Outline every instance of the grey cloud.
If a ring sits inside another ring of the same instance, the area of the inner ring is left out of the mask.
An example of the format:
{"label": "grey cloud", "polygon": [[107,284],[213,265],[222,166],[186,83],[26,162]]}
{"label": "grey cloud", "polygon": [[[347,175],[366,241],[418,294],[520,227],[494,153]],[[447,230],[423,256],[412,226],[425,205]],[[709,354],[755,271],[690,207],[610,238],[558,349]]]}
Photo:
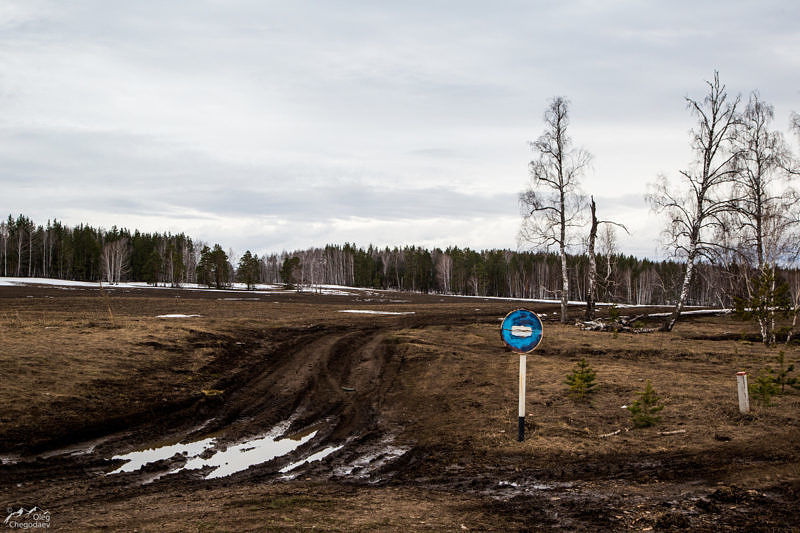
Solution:
{"label": "grey cloud", "polygon": [[[683,0],[667,4],[581,1],[549,4],[515,1],[490,4],[480,1],[375,3],[363,0],[326,4],[303,2],[204,0],[188,5],[151,0],[112,3],[95,0],[76,3],[19,0],[0,22],[0,210],[56,216],[63,211],[90,223],[115,213],[147,218],[155,225],[180,221],[184,230],[208,231],[202,220],[235,221],[248,217],[276,217],[293,221],[360,218],[398,222],[394,229],[434,241],[436,227],[416,232],[410,222],[442,218],[453,224],[478,217],[494,220],[518,213],[512,184],[522,189],[529,157],[523,144],[539,135],[544,102],[556,93],[571,98],[574,132],[585,125],[596,137],[574,136],[590,152],[606,130],[635,124],[652,126],[656,144],[666,137],[657,131],[687,130],[692,124],[681,99],[686,95],[702,96],[704,82],[717,67],[732,93],[758,88],[776,108],[776,125],[784,128],[787,111],[796,110],[800,71],[796,52],[800,3],[789,1],[699,3]],[[638,175],[650,169],[641,163],[618,169],[598,193],[599,209],[647,216]],[[671,145],[665,157],[651,164],[657,169],[682,169],[689,160]],[[644,157],[623,146],[605,145],[622,162]],[[338,235],[323,229],[307,236],[323,241]],[[627,246],[645,249],[647,238],[638,236]],[[513,247],[514,228],[501,241]],[[391,241],[391,229],[378,236]]]}

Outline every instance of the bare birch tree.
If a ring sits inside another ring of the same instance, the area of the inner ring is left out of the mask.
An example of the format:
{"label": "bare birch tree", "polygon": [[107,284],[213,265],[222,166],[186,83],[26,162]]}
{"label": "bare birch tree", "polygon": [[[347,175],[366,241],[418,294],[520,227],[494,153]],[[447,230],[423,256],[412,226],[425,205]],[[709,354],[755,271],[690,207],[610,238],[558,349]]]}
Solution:
{"label": "bare birch tree", "polygon": [[666,214],[670,220],[665,234],[668,248],[677,256],[685,260],[685,269],[680,292],[673,311],[662,326],[662,331],[671,331],[678,319],[684,306],[695,271],[695,262],[704,259],[713,261],[719,241],[714,238],[714,232],[726,232],[724,215],[731,210],[726,188],[735,175],[734,152],[730,149],[737,119],[737,108],[740,98],[728,100],[726,89],[719,81],[719,74],[715,70],[713,81],[707,81],[708,92],[701,102],[686,96],[687,107],[698,120],[698,128],[692,131],[691,146],[697,157],[688,171],[682,169],[679,188],[675,190],[664,176],[655,183],[646,198],[654,212]]}
{"label": "bare birch tree", "polygon": [[527,190],[521,193],[519,198],[523,213],[523,220],[518,240],[537,248],[558,247],[561,261],[561,322],[566,323],[568,318],[569,279],[566,252],[575,242],[576,238],[574,230],[582,225],[581,213],[584,200],[579,187],[579,177],[592,159],[590,154],[582,149],[573,147],[572,141],[567,132],[569,122],[568,109],[569,101],[562,97],[554,97],[544,113],[545,131],[538,139],[530,144],[537,158],[529,164],[531,181]]}
{"label": "bare birch tree", "polygon": [[127,266],[129,255],[128,238],[119,238],[112,241],[106,242],[103,246],[101,254],[101,265],[106,278],[109,284],[119,284],[123,273],[127,271]]}
{"label": "bare birch tree", "polygon": [[[771,130],[770,125],[774,117],[773,107],[760,99],[757,92],[753,92],[741,116],[735,139],[736,151],[736,171],[734,186],[734,205],[737,225],[735,233],[741,255],[746,265],[744,278],[749,300],[756,298],[756,292],[769,301],[759,303],[767,312],[757,315],[763,342],[769,345],[775,342],[775,294],[778,278],[776,270],[779,262],[788,260],[793,252],[794,237],[799,223],[797,208],[800,198],[789,182],[796,166],[789,148],[780,132]],[[756,271],[755,280],[751,280],[752,268]],[[762,287],[766,279],[771,287]]]}

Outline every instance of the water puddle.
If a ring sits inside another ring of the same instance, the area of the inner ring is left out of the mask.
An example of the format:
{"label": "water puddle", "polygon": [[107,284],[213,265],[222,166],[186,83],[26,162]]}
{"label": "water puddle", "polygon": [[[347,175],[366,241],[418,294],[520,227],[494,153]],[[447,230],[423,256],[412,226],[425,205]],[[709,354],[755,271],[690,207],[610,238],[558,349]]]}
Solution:
{"label": "water puddle", "polygon": [[334,475],[343,477],[347,476],[364,479],[385,465],[401,457],[412,448],[408,447],[391,445],[393,438],[383,439],[378,449],[360,457],[351,463],[343,466],[337,467],[334,471]]}
{"label": "water puddle", "polygon": [[497,483],[496,489],[484,491],[485,494],[494,498],[502,500],[516,496],[525,495],[530,495],[541,491],[562,490],[567,490],[573,487],[575,483],[569,482],[558,482],[544,483],[535,480],[515,481],[506,481],[502,480]]}
{"label": "water puddle", "polygon": [[183,469],[189,470],[202,469],[208,467],[214,468],[210,473],[206,475],[204,479],[212,479],[227,476],[247,469],[253,466],[267,462],[273,459],[290,453],[316,436],[316,430],[296,440],[291,438],[278,439],[269,435],[229,447],[224,451],[220,451],[208,458],[196,457],[189,460],[184,467],[175,470],[169,473],[175,473]]}
{"label": "water puddle", "polygon": [[21,459],[21,455],[12,454],[7,455],[0,455],[0,465],[12,465],[17,463]]}
{"label": "water puddle", "polygon": [[124,460],[128,462],[115,470],[109,473],[109,475],[125,472],[132,472],[140,469],[145,465],[169,459],[177,455],[188,457],[194,457],[203,453],[214,445],[215,439],[211,438],[185,444],[180,443],[137,451],[122,455],[117,455],[111,458],[117,460]]}
{"label": "water puddle", "polygon": [[74,456],[87,455],[92,453],[98,445],[108,441],[111,437],[107,436],[79,443],[42,453],[38,457],[42,459],[47,459],[63,455]]}
{"label": "water puddle", "polygon": [[[344,445],[339,445],[337,446],[331,446],[313,454],[299,461],[290,464],[281,469],[279,472],[285,474],[293,470],[302,465],[321,460],[344,447]],[[296,476],[290,475],[285,477],[283,478],[290,479]]]}
{"label": "water puddle", "polygon": [[286,421],[276,426],[267,433],[246,441],[217,449],[217,439],[213,437],[187,443],[178,443],[131,452],[127,454],[113,456],[113,460],[123,460],[127,462],[107,475],[141,470],[146,465],[175,458],[178,461],[185,461],[183,465],[168,471],[163,471],[149,477],[144,483],[148,483],[166,475],[174,474],[184,470],[194,470],[211,469],[203,478],[210,479],[224,477],[288,454],[314,438],[318,434],[318,429],[313,428],[303,433],[283,437],[292,421]]}

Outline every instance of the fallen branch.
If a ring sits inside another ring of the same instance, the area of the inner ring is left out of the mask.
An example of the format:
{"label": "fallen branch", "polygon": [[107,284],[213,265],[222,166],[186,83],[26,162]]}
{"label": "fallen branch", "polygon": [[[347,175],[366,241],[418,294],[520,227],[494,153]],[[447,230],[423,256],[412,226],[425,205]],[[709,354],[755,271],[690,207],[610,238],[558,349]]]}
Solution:
{"label": "fallen branch", "polygon": [[663,435],[667,435],[684,434],[687,432],[684,428],[679,430],[667,431],[661,432],[658,434]]}
{"label": "fallen branch", "polygon": [[599,435],[600,438],[604,438],[612,436],[619,434],[622,430],[620,429],[617,430],[610,433],[602,434]]}
{"label": "fallen branch", "polygon": [[577,326],[586,331],[603,331],[633,333],[648,333],[656,331],[659,328],[646,328],[632,326],[639,320],[646,315],[638,315],[632,318],[627,318],[623,317],[615,321],[605,322],[599,318],[591,321],[576,322]]}

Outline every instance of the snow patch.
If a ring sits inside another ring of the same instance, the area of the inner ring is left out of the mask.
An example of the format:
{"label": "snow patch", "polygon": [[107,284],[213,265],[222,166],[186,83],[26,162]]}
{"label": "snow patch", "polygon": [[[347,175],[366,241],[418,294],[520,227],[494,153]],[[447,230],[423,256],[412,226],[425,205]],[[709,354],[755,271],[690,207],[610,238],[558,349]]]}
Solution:
{"label": "snow patch", "polygon": [[366,310],[340,310],[337,312],[346,313],[361,314],[384,315],[408,315],[415,314],[415,312],[396,312],[388,311]]}

